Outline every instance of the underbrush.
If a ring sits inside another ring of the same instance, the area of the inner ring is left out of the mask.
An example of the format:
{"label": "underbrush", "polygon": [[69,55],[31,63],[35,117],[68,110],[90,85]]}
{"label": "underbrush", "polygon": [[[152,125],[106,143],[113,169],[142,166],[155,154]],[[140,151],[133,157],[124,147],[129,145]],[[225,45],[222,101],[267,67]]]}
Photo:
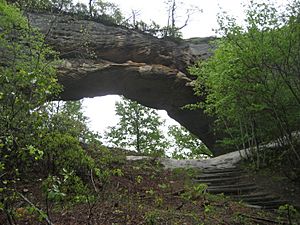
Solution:
{"label": "underbrush", "polygon": [[[63,168],[60,172],[45,177],[44,173],[30,173],[15,183],[13,188],[16,194],[14,199],[10,203],[10,211],[0,211],[0,224],[54,224],[58,225],[85,224],[179,224],[258,224],[253,218],[275,218],[273,214],[258,210],[247,208],[240,203],[234,202],[222,195],[212,195],[206,192],[207,186],[203,184],[194,185],[191,178],[202,171],[190,169],[165,170],[156,159],[132,161],[125,161],[124,151],[119,154],[115,151],[111,152],[104,147],[93,147],[83,150],[93,163],[83,174],[75,170]],[[75,160],[73,166],[79,162]],[[264,225],[273,223],[260,223]],[[244,215],[250,215],[250,219]]]}
{"label": "underbrush", "polygon": [[[261,148],[260,151],[250,155],[245,159],[244,167],[251,171],[259,171],[267,169],[274,171],[283,176],[284,176],[293,182],[300,183],[300,164],[298,163],[298,159],[293,155],[295,154],[290,154],[291,150],[287,147],[277,147]],[[296,144],[294,148],[300,155],[300,144]]]}

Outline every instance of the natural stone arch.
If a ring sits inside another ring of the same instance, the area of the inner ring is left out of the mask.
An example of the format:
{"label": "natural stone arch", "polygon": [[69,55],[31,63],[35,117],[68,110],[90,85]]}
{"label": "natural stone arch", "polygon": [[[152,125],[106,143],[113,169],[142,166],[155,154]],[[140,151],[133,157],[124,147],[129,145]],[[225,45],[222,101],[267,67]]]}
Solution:
{"label": "natural stone arch", "polygon": [[206,59],[209,55],[209,38],[188,40],[178,43],[167,40],[158,39],[150,35],[116,26],[108,26],[93,21],[79,20],[67,15],[37,14],[29,14],[30,23],[41,30],[46,36],[47,43],[58,51],[63,62],[59,67],[59,82],[65,87],[60,97],[64,100],[76,100],[88,97],[103,96],[109,94],[123,95],[144,105],[153,108],[166,110],[170,116],[200,138],[216,155],[220,154],[215,145],[216,139],[211,129],[213,119],[204,114],[203,110],[192,111],[181,108],[187,104],[193,103],[204,100],[194,95],[193,86],[193,79],[187,72],[188,66],[200,59]]}

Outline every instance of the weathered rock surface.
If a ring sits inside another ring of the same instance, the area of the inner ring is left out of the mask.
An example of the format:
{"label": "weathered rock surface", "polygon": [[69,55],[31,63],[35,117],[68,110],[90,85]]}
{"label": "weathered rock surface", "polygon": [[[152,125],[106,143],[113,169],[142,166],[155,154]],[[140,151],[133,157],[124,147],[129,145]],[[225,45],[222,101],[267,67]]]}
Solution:
{"label": "weathered rock surface", "polygon": [[29,18],[32,25],[40,29],[46,36],[47,43],[59,52],[63,62],[59,68],[59,82],[65,87],[60,97],[64,100],[76,100],[86,97],[104,96],[110,94],[118,94],[139,102],[144,105],[158,109],[165,109],[169,115],[196,135],[216,154],[220,154],[215,147],[216,138],[210,129],[213,119],[204,114],[202,110],[192,111],[181,109],[184,105],[204,100],[194,96],[192,78],[188,73],[186,68],[197,60],[209,57],[209,38],[186,41],[179,44],[171,41],[159,39],[139,32],[118,27],[107,26],[97,22],[75,19],[71,16],[46,14],[29,14]]}
{"label": "weathered rock surface", "polygon": [[[224,171],[231,169],[236,167],[236,165],[246,158],[249,153],[247,150],[243,150],[239,151],[236,151],[221,155],[213,158],[203,159],[197,159],[179,160],[168,158],[159,158],[158,161],[163,164],[166,169],[185,168],[197,168],[205,170],[209,170],[216,169]],[[127,156],[127,160],[135,160],[150,159],[153,157],[145,156]]]}

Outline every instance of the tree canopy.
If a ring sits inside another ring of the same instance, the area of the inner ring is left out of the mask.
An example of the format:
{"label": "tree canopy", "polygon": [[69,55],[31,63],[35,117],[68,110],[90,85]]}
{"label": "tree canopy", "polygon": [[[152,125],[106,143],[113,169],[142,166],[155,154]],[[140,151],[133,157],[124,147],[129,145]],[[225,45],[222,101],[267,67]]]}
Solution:
{"label": "tree canopy", "polygon": [[[57,82],[55,65],[57,61],[57,55],[44,41],[44,36],[31,26],[18,8],[8,4],[4,1],[0,1],[0,59],[0,128],[0,211],[6,213],[9,224],[16,224],[10,221],[15,220],[15,203],[21,196],[15,186],[18,181],[22,181],[28,174],[39,174],[39,176],[49,176],[49,180],[53,181],[54,177],[63,173],[70,178],[72,184],[64,194],[71,193],[88,192],[81,179],[91,173],[97,173],[100,178],[101,173],[93,160],[82,147],[81,142],[97,144],[98,149],[102,149],[96,135],[89,132],[86,123],[86,118],[82,115],[80,103],[65,103],[60,109],[47,102],[56,98],[61,90],[61,86]],[[45,186],[50,186],[44,190],[48,199],[53,183],[45,181]],[[43,219],[48,218],[42,212],[33,207],[37,211],[41,214]]]}
{"label": "tree canopy", "polygon": [[119,147],[126,148],[134,148],[137,152],[145,154],[164,155],[165,151],[168,146],[168,143],[165,138],[161,130],[161,127],[165,122],[160,118],[155,110],[144,106],[134,101],[123,98],[122,101],[116,102],[116,114],[119,118],[119,121],[117,125],[109,128],[105,135],[109,143]]}
{"label": "tree canopy", "polygon": [[[55,56],[54,52],[43,42],[43,37],[38,31],[31,27],[18,9],[3,2],[0,2],[1,17],[0,22],[1,31],[0,36],[0,47],[1,51],[0,56],[2,60],[0,66],[0,123],[1,129],[0,133],[1,161],[9,168],[22,165],[22,162],[14,163],[19,160],[25,162],[31,154],[34,159],[36,151],[35,146],[42,132],[41,126],[44,116],[39,110],[41,106],[45,101],[50,99],[59,92],[60,87],[57,83],[56,74],[54,67],[53,60]],[[52,57],[51,61],[47,60]]]}
{"label": "tree canopy", "polygon": [[168,127],[168,135],[171,148],[171,157],[177,159],[199,159],[213,156],[212,152],[201,142],[201,140],[191,133],[186,129],[184,127],[176,125],[173,125]]}
{"label": "tree canopy", "polygon": [[271,142],[276,143],[280,146],[290,146],[283,154],[295,164],[300,162],[299,153],[295,147],[294,131],[299,131],[300,119],[300,78],[299,74],[300,68],[300,25],[299,21],[300,11],[300,1],[293,1],[283,12],[273,4],[250,2],[246,9],[246,19],[244,25],[238,25],[235,19],[225,14],[219,16],[219,32],[222,36],[219,40],[215,41],[216,49],[213,56],[205,62],[201,62],[189,69],[191,73],[197,76],[196,89],[196,94],[207,94],[206,102],[198,104],[208,113],[216,117],[216,123],[218,131],[228,136],[221,142],[226,145],[238,149],[249,147],[255,147],[257,154],[261,154],[261,145]]}

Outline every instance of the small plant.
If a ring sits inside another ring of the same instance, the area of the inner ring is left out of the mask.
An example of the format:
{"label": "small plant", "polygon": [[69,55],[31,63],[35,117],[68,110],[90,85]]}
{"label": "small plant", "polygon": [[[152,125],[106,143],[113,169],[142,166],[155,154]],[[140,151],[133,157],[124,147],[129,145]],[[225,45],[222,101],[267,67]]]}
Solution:
{"label": "small plant", "polygon": [[158,212],[154,211],[149,211],[151,212],[146,212],[144,217],[145,219],[146,224],[150,225],[154,225],[158,224],[159,216]]}
{"label": "small plant", "polygon": [[47,214],[41,210],[38,209],[34,206],[29,206],[25,208],[23,208],[24,209],[22,212],[22,210],[20,212],[21,207],[20,209],[19,207],[19,213],[23,213],[22,217],[23,216],[32,216],[37,215],[38,217],[39,222],[41,222],[45,220],[46,218],[47,220]]}
{"label": "small plant", "polygon": [[146,194],[148,194],[152,196],[156,193],[155,192],[151,187],[150,189],[146,191]]}
{"label": "small plant", "polygon": [[136,183],[139,184],[143,181],[143,177],[139,175],[138,175],[135,180],[136,180]]}
{"label": "small plant", "polygon": [[205,184],[199,184],[188,188],[188,190],[181,195],[182,198],[188,201],[193,200],[199,199],[201,197],[205,198],[207,187],[209,187]]}
{"label": "small plant", "polygon": [[207,213],[205,214],[211,213],[214,209],[215,208],[211,205],[209,204],[205,204],[207,205],[204,205],[204,213]]}
{"label": "small plant", "polygon": [[211,201],[215,202],[220,201],[226,201],[226,198],[229,198],[222,193],[220,194],[215,194],[205,193],[205,199],[206,197],[207,201]]}
{"label": "small plant", "polygon": [[203,183],[201,183],[199,184],[194,186],[193,189],[196,194],[201,195],[206,193],[207,191],[208,185]]}
{"label": "small plant", "polygon": [[49,176],[43,183],[43,188],[46,195],[47,200],[53,201],[54,202],[58,202],[62,203],[66,201],[70,201],[76,203],[85,202],[86,200],[86,193],[88,193],[88,190],[81,179],[81,178],[76,175],[75,175],[74,171],[69,171],[65,169],[63,169],[63,170],[60,175],[61,176]]}
{"label": "small plant", "polygon": [[100,170],[99,168],[95,168],[95,173],[96,175],[102,183],[103,185],[107,183],[108,183],[109,179],[111,175],[111,171],[108,169]]}
{"label": "small plant", "polygon": [[112,175],[122,177],[120,176],[124,176],[124,174],[121,169],[114,169],[111,171]]}
{"label": "small plant", "polygon": [[43,183],[44,191],[46,192],[46,196],[47,200],[53,201],[56,202],[61,202],[64,198],[67,195],[61,191],[60,188],[62,184],[62,182],[60,178],[56,176],[49,176]]}
{"label": "small plant", "polygon": [[300,215],[298,211],[296,210],[294,206],[287,204],[280,206],[278,209],[279,214],[284,218],[287,218],[288,222],[289,225],[295,225],[298,223],[294,222],[296,223],[292,222],[300,219]]}
{"label": "small plant", "polygon": [[158,184],[158,187],[161,189],[167,189],[168,187],[168,185],[166,184]]}
{"label": "small plant", "polygon": [[239,213],[236,213],[234,216],[234,220],[237,224],[246,225],[250,223],[250,218],[248,218]]}
{"label": "small plant", "polygon": [[155,199],[155,205],[158,207],[162,207],[164,201],[162,197],[158,197],[158,195]]}

